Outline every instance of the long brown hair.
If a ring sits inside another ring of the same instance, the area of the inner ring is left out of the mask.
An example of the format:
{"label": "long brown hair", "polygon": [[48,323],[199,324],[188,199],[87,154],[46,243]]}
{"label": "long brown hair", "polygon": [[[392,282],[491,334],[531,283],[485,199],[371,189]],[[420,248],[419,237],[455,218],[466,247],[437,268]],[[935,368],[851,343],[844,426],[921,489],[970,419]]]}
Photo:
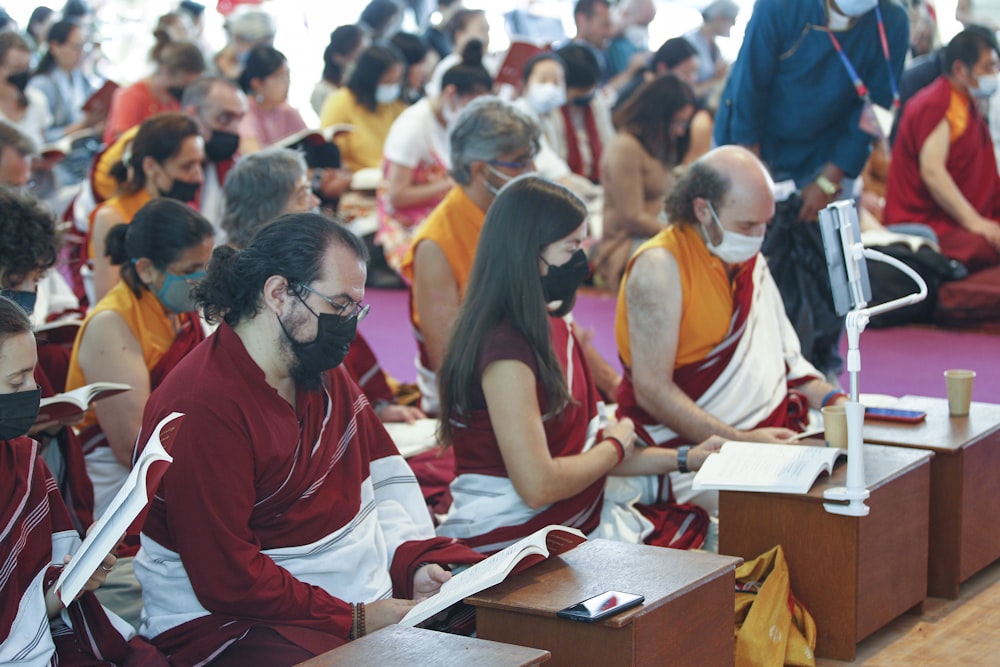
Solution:
{"label": "long brown hair", "polygon": [[[572,401],[563,370],[551,345],[549,334],[549,313],[543,294],[539,268],[539,257],[546,246],[568,236],[584,221],[587,211],[581,200],[564,187],[534,175],[525,175],[515,179],[502,189],[490,207],[484,222],[464,300],[453,328],[439,375],[441,440],[447,446],[453,442],[456,424],[465,421],[472,412],[471,398],[475,388],[477,366],[483,340],[501,321],[509,321],[527,340],[535,355],[539,382],[544,390],[550,410],[559,412]],[[574,298],[563,303],[553,315],[563,315],[572,309]]]}
{"label": "long brown hair", "polygon": [[680,162],[686,152],[687,136],[679,140],[673,137],[670,128],[675,114],[686,107],[696,105],[692,87],[671,74],[656,78],[640,87],[614,114],[613,121],[618,130],[632,134],[647,152],[669,169]]}

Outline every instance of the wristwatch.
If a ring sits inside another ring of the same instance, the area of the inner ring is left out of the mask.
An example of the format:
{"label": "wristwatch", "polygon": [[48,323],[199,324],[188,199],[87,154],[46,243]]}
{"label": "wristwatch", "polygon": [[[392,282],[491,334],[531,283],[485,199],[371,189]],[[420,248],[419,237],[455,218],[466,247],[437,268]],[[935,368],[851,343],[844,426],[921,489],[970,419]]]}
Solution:
{"label": "wristwatch", "polygon": [[827,197],[832,197],[837,193],[839,189],[838,185],[831,181],[825,175],[821,174],[814,181]]}
{"label": "wristwatch", "polygon": [[692,446],[690,445],[682,445],[677,448],[677,461],[678,471],[682,473],[686,473],[690,472],[688,468],[687,461],[688,453]]}

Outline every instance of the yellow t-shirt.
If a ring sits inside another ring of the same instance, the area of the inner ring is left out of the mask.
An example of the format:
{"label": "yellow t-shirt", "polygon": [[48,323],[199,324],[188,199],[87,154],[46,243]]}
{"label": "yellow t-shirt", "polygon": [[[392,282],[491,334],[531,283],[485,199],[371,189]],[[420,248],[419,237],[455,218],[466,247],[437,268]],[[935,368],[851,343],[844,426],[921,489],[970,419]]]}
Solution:
{"label": "yellow t-shirt", "polygon": [[320,122],[322,129],[337,124],[348,124],[353,126],[353,130],[336,136],[334,140],[340,150],[343,166],[353,172],[361,169],[381,167],[383,146],[393,123],[407,106],[401,101],[377,105],[375,112],[370,111],[359,104],[352,91],[344,86],[329,96],[324,103],[320,116]]}

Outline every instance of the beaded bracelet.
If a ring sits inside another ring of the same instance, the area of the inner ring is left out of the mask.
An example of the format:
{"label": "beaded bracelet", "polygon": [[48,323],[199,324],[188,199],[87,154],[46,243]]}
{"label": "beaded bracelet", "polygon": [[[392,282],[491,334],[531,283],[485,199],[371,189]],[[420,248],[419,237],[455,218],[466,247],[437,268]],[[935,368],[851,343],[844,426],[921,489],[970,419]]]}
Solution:
{"label": "beaded bracelet", "polygon": [[349,639],[354,640],[364,636],[366,632],[365,607],[364,603],[358,603],[352,604],[352,623],[351,630],[349,634]]}

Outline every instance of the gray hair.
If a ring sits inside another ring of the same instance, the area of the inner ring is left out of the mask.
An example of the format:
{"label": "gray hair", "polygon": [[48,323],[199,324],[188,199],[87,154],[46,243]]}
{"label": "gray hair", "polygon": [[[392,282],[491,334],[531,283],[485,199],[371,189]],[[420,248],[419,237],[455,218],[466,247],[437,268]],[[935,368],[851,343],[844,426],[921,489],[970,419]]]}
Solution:
{"label": "gray hair", "polygon": [[0,149],[7,147],[13,148],[17,153],[23,157],[35,154],[38,149],[33,140],[14,125],[4,120],[0,119]]}
{"label": "gray hair", "polygon": [[740,8],[738,4],[732,0],[716,0],[705,7],[702,11],[702,16],[705,21],[709,21],[721,17],[725,17],[733,21],[737,18]]}
{"label": "gray hair", "polygon": [[225,25],[227,31],[231,37],[257,43],[272,42],[276,33],[276,26],[271,15],[262,10],[244,5],[231,14]]}
{"label": "gray hair", "polygon": [[216,85],[226,86],[234,90],[239,91],[239,86],[234,82],[226,78],[219,76],[202,76],[192,82],[185,87],[181,103],[182,110],[192,106],[200,111],[204,109],[207,100],[210,96],[213,89]]}
{"label": "gray hair", "polygon": [[493,96],[482,96],[469,103],[459,116],[450,135],[452,169],[451,174],[458,184],[467,185],[472,181],[471,166],[473,162],[489,162],[505,154],[515,153],[529,149],[533,156],[539,151],[540,131],[534,120],[511,104]]}
{"label": "gray hair", "polygon": [[221,225],[228,235],[229,242],[239,248],[246,247],[258,229],[284,212],[301,179],[307,172],[307,166],[302,153],[286,148],[269,148],[240,159],[226,177],[224,188],[226,205]]}

